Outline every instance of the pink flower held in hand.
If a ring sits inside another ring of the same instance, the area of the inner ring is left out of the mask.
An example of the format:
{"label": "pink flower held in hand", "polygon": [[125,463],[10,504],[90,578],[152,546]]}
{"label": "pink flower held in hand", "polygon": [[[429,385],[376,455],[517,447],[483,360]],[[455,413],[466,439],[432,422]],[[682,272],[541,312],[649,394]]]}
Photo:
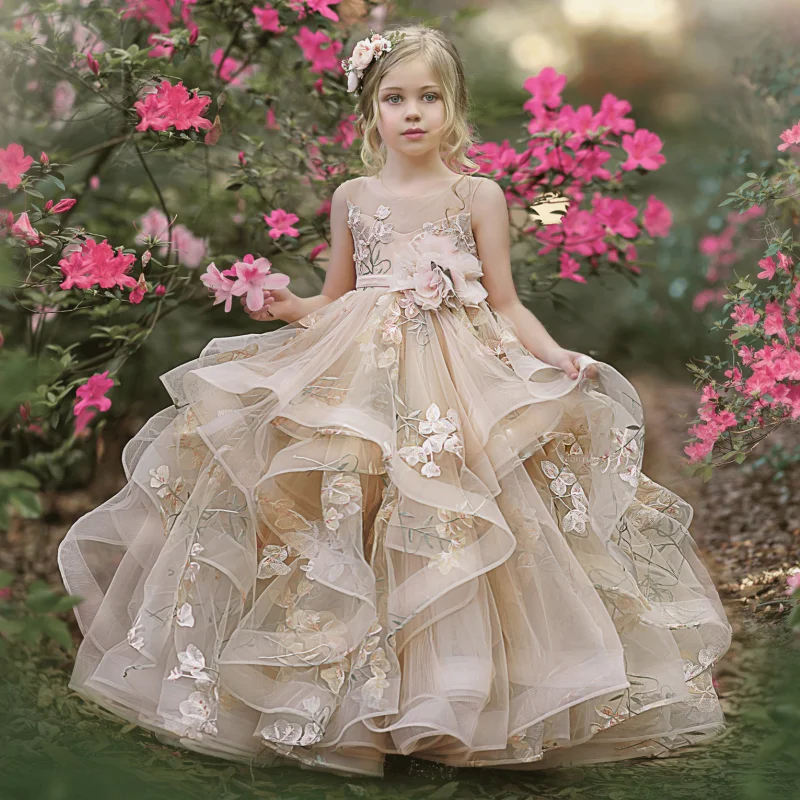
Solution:
{"label": "pink flower held in hand", "polygon": [[283,274],[271,274],[271,262],[265,258],[254,259],[249,253],[243,260],[234,264],[232,269],[237,279],[232,291],[233,296],[246,295],[246,305],[249,311],[259,311],[264,305],[264,292],[287,286],[290,281],[289,277]]}
{"label": "pink flower held in hand", "polygon": [[76,204],[77,200],[72,198],[67,198],[61,200],[52,207],[51,213],[56,214],[63,213],[71,209]]}
{"label": "pink flower held in hand", "polygon": [[295,238],[299,236],[299,231],[291,225],[299,221],[299,217],[282,209],[277,209],[268,215],[264,215],[264,220],[270,228],[269,234],[271,238],[277,239],[282,235],[286,235]]}
{"label": "pink flower held in hand", "polygon": [[33,163],[34,159],[29,156],[25,156],[23,148],[18,144],[12,143],[5,149],[0,149],[0,184],[5,184],[10,190],[14,190],[18,188],[21,182],[22,175],[28,170]]}
{"label": "pink flower held in hand", "polygon": [[232,291],[235,282],[229,277],[235,275],[232,269],[220,272],[213,262],[208,267],[206,272],[199,278],[205,286],[213,291],[215,295],[214,305],[225,302],[224,312],[230,312],[233,298]]}
{"label": "pink flower held in hand", "polygon": [[35,245],[40,243],[41,239],[38,232],[31,225],[27,212],[22,212],[17,219],[11,229],[11,235],[24,241],[30,245]]}
{"label": "pink flower held in hand", "polygon": [[113,379],[108,378],[108,369],[104,372],[96,374],[90,377],[84,385],[77,387],[76,394],[78,399],[73,409],[74,416],[79,417],[90,408],[96,408],[99,412],[107,411],[112,405],[111,400],[104,395],[115,385]]}
{"label": "pink flower held in hand", "polygon": [[787,589],[785,594],[792,595],[800,586],[800,572],[792,574],[787,577]]}

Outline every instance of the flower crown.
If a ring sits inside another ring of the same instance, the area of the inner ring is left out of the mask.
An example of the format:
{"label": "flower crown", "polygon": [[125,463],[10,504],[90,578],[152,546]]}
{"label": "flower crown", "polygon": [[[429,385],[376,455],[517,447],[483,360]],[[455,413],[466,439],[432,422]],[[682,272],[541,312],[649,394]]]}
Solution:
{"label": "flower crown", "polygon": [[394,32],[387,38],[379,34],[371,32],[371,37],[357,42],[349,59],[341,61],[342,68],[348,76],[348,92],[353,93],[360,89],[365,71],[372,62],[380,58],[384,52],[389,52],[396,43],[402,38],[402,33]]}

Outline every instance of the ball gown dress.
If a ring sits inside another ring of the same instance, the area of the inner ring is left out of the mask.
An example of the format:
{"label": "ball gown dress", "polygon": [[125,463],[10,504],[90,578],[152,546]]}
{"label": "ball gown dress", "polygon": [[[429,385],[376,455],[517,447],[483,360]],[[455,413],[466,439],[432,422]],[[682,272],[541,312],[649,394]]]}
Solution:
{"label": "ball gown dress", "polygon": [[316,312],[273,331],[211,340],[198,358],[161,376],[174,404],[152,417],[123,450],[126,484],[115,496],[75,522],[59,547],[58,562],[67,591],[84,599],[75,609],[82,635],[70,689],[173,745],[235,761],[266,765],[292,763],[337,774],[382,776],[386,754],[401,754],[454,766],[532,769],[668,754],[719,735],[726,727],[710,670],[731,645],[731,626],[690,532],[691,505],[641,472],[645,416],[636,390],[614,367],[584,355],[576,380],[524,349],[511,320],[488,304],[471,224],[472,200],[487,179],[467,175],[441,192],[412,199],[391,194],[372,176],[344,184],[357,278],[355,288]]}

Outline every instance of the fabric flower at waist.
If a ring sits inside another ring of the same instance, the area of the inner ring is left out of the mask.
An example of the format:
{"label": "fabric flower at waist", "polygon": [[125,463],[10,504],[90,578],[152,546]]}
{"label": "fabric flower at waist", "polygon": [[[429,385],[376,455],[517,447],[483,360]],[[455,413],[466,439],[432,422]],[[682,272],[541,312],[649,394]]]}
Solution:
{"label": "fabric flower at waist", "polygon": [[409,292],[415,303],[423,310],[436,310],[443,304],[454,309],[464,305],[475,306],[488,296],[480,281],[482,274],[481,261],[472,254],[457,249],[450,238],[433,234],[423,234],[412,243],[410,257],[402,263],[397,288]]}

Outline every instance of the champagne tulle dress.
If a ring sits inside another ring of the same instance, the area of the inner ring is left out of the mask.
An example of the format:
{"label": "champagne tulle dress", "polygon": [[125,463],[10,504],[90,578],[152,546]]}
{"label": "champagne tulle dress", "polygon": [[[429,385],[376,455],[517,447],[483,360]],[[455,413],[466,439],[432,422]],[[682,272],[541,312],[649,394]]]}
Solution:
{"label": "champagne tulle dress", "polygon": [[645,421],[637,391],[614,367],[585,356],[577,380],[535,358],[521,345],[511,320],[488,305],[471,226],[471,201],[486,179],[465,176],[441,192],[411,199],[393,195],[371,176],[344,184],[355,251],[356,288],[307,317],[269,332],[212,340],[198,358],[161,376],[175,405],[155,415],[124,449],[127,483],[118,494],[77,521],[59,547],[59,565],[67,591],[85,598],[75,611],[84,637],[69,686],[82,696],[155,733],[162,742],[237,761],[301,766],[344,774],[383,775],[385,754],[404,754],[448,765],[529,769],[667,754],[722,733],[725,723],[710,670],[730,646],[731,626],[690,534],[691,506],[641,473]]}

